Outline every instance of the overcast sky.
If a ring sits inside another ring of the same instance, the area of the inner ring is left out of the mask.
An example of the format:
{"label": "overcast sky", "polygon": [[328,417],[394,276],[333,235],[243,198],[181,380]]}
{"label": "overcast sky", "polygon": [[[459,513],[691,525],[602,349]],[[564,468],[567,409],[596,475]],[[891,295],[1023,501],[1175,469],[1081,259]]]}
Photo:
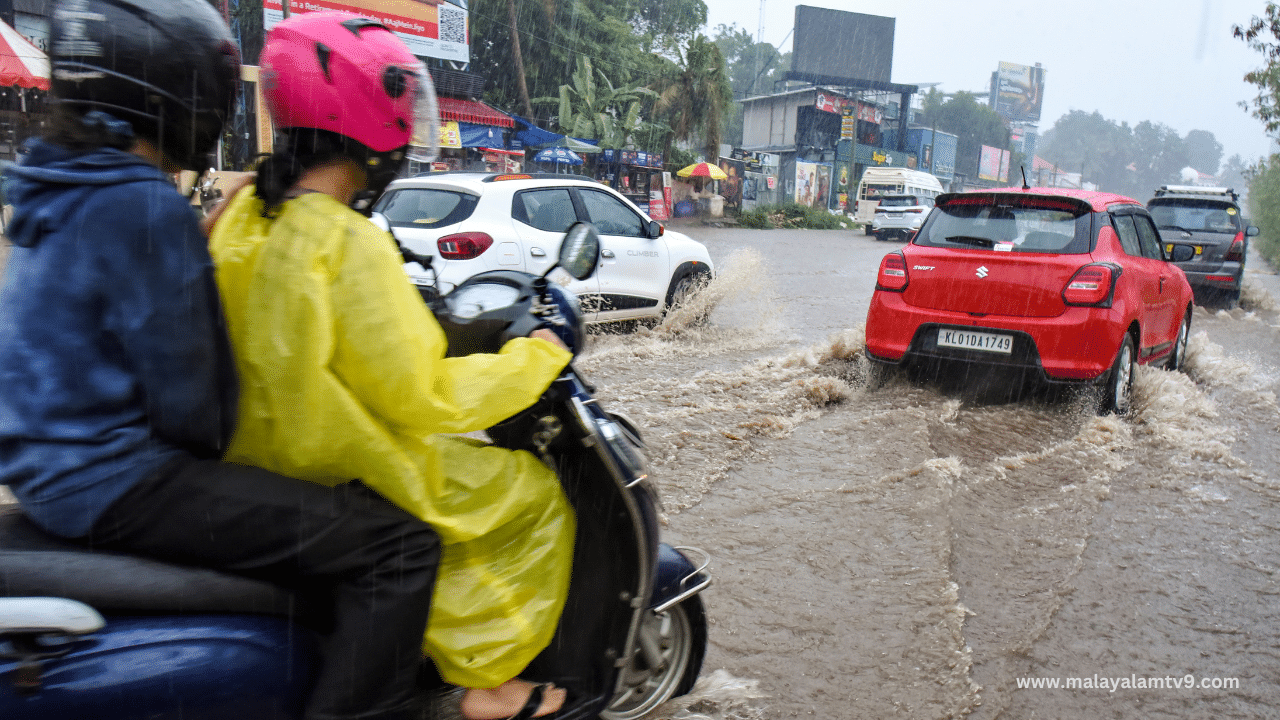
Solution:
{"label": "overcast sky", "polygon": [[[799,4],[896,18],[892,82],[909,84],[938,83],[944,92],[985,90],[1000,61],[1029,65],[1039,62],[1045,67],[1045,94],[1039,132],[1047,131],[1060,116],[1072,110],[1097,111],[1109,119],[1135,124],[1145,119],[1166,124],[1184,135],[1191,129],[1210,130],[1225,147],[1224,159],[1237,152],[1250,162],[1269,153],[1269,142],[1261,124],[1238,105],[1256,94],[1242,79],[1244,73],[1261,65],[1261,56],[1231,36],[1231,27],[1263,12],[1266,0],[1084,0],[1052,5],[1041,0],[1018,3],[994,0],[815,0]],[[759,26],[759,0],[707,0],[709,34],[720,24],[735,24],[755,36]],[[791,0],[765,0],[763,40],[790,51],[796,3]]]}

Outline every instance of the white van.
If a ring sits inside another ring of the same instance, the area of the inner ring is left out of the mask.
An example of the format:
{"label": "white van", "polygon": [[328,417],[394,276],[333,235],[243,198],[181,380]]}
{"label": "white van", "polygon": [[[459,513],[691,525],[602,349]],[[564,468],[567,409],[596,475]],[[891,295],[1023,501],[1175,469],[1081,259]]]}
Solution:
{"label": "white van", "polygon": [[888,195],[911,195],[926,201],[931,207],[934,198],[943,193],[942,185],[936,177],[925,172],[899,167],[870,167],[865,170],[857,188],[855,218],[856,222],[869,225],[874,219],[879,196]]}

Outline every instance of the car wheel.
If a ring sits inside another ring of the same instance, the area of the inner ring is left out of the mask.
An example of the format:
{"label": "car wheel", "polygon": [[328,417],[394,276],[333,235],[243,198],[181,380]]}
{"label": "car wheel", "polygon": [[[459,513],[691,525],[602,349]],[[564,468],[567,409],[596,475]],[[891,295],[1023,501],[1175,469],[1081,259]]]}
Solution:
{"label": "car wheel", "polygon": [[1191,313],[1187,312],[1179,328],[1178,334],[1174,342],[1172,350],[1166,364],[1167,369],[1174,371],[1180,370],[1185,362],[1186,350],[1189,338],[1189,332],[1191,320]]}
{"label": "car wheel", "polygon": [[1239,288],[1233,290],[1224,292],[1222,298],[1222,302],[1224,309],[1231,310],[1238,307],[1241,293]]}
{"label": "car wheel", "polygon": [[1105,393],[1100,404],[1100,411],[1104,414],[1113,413],[1117,415],[1126,415],[1131,407],[1132,384],[1135,364],[1135,347],[1131,336],[1126,333],[1108,376]]}
{"label": "car wheel", "polygon": [[[664,314],[675,308],[683,305],[708,283],[707,273],[690,273],[682,276],[673,282],[668,290]],[[700,325],[705,323],[709,320],[710,308],[700,309],[694,320],[694,324]]]}
{"label": "car wheel", "polygon": [[[622,670],[621,688],[600,716],[605,720],[639,720],[673,697],[685,694],[691,690],[700,672],[706,648],[706,622],[705,613],[700,597],[693,596],[661,613],[647,613],[640,627],[636,651]],[[651,654],[645,652],[644,646],[649,646]],[[660,662],[652,662],[660,656]]]}

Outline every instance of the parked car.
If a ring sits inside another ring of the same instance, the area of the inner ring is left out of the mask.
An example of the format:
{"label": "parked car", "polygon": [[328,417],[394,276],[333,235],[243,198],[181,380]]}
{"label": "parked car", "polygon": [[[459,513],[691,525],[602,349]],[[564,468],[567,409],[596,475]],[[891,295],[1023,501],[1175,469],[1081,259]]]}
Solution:
{"label": "parked car", "polygon": [[[426,174],[393,182],[374,206],[373,222],[392,231],[400,242],[418,254],[430,256],[441,290],[447,290],[468,278],[484,271],[503,269],[542,274],[554,264],[565,230],[577,220],[591,222],[601,235],[601,265],[591,278],[566,285],[582,301],[588,322],[602,322],[659,317],[689,292],[710,279],[714,268],[704,245],[678,232],[668,231],[613,189],[585,177],[559,174],[508,174],[445,172]],[[415,285],[429,285],[433,280],[417,263],[405,266]]]}
{"label": "parked car", "polygon": [[905,239],[921,227],[929,211],[933,206],[933,199],[911,195],[886,195],[881,196],[872,221],[870,234],[879,240],[897,237]]}
{"label": "parked car", "polygon": [[1168,252],[1175,245],[1184,245],[1193,248],[1193,257],[1179,264],[1185,273],[1199,301],[1235,307],[1239,300],[1247,254],[1248,238],[1258,235],[1258,228],[1244,222],[1237,194],[1231,188],[1166,185],[1157,190],[1147,207],[1161,232]]}
{"label": "parked car", "polygon": [[885,364],[1004,367],[1045,383],[1093,383],[1105,386],[1100,410],[1124,413],[1129,407],[1134,365],[1160,363],[1176,370],[1184,360],[1192,313],[1192,292],[1183,271],[1169,260],[1186,262],[1194,251],[1186,245],[1174,245],[1172,258],[1166,256],[1160,235],[1146,209],[1136,200],[1113,194],[1050,188],[1028,188],[943,194],[910,245],[883,258],[866,322],[866,355]]}

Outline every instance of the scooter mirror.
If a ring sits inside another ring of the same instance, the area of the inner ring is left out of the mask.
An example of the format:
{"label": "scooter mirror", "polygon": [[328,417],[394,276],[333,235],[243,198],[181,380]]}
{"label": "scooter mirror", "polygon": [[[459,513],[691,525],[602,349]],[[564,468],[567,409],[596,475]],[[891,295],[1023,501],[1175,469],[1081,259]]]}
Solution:
{"label": "scooter mirror", "polygon": [[599,259],[600,251],[600,237],[596,228],[591,223],[575,222],[567,231],[561,246],[558,265],[576,279],[583,280],[591,276]]}

